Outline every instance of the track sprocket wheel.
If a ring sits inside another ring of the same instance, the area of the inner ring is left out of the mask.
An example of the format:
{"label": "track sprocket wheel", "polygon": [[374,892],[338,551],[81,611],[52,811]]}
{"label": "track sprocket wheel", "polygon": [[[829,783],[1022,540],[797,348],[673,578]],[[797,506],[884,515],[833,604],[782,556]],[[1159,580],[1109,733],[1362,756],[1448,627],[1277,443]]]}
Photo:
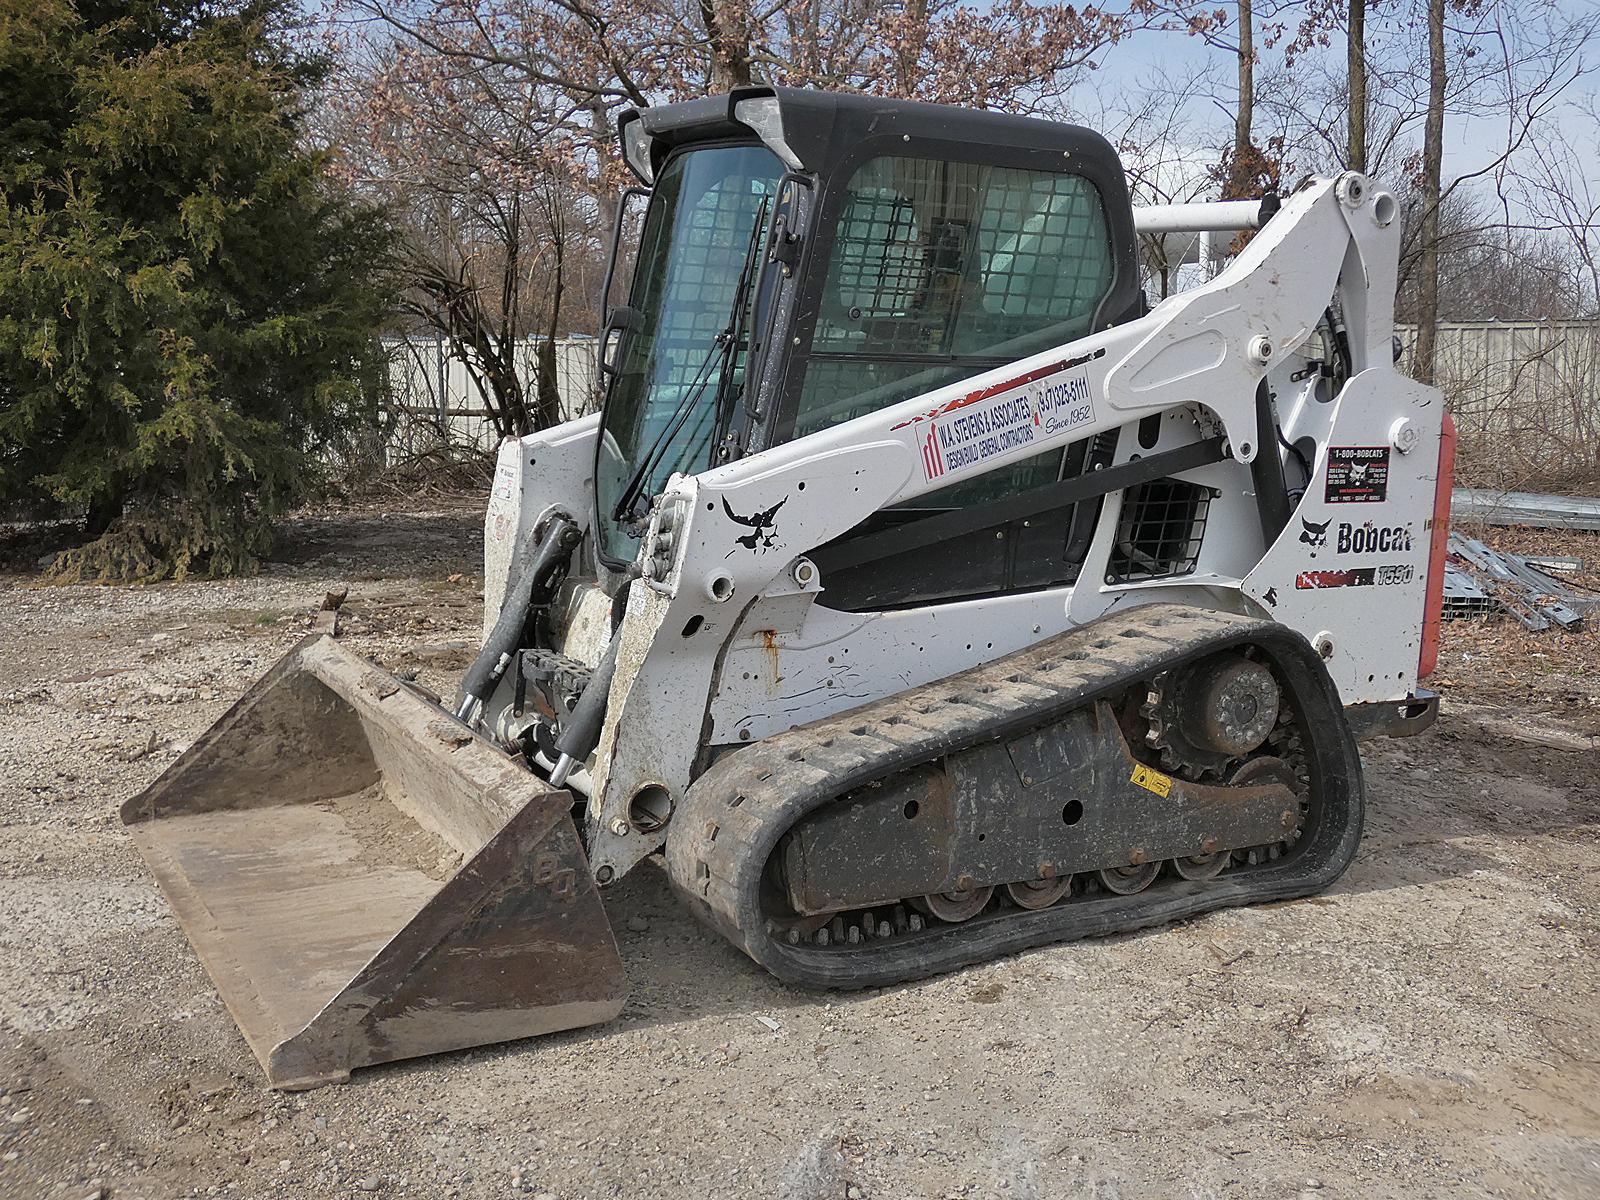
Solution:
{"label": "track sprocket wheel", "polygon": [[1210,777],[1224,777],[1237,760],[1259,748],[1273,733],[1279,717],[1280,689],[1268,666],[1241,655],[1227,652],[1175,671],[1164,672],[1152,680],[1139,711],[1146,722],[1145,743],[1157,752],[1164,769],[1198,781]]}

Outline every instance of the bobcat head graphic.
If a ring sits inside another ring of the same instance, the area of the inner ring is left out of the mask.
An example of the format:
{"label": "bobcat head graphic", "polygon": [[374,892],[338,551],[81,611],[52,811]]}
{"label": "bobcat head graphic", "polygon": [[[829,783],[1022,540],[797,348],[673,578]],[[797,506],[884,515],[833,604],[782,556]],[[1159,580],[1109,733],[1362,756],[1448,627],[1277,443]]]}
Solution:
{"label": "bobcat head graphic", "polygon": [[1331,519],[1320,524],[1311,523],[1303,517],[1301,519],[1303,527],[1298,540],[1314,548],[1322,547],[1326,544],[1328,527],[1331,523]]}

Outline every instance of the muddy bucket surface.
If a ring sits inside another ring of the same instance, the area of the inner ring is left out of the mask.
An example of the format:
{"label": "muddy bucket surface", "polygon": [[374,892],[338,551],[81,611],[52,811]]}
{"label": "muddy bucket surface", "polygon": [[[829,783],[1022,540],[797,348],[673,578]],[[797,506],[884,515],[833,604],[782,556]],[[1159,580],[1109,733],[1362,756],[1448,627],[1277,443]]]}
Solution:
{"label": "muddy bucket surface", "polygon": [[554,789],[419,694],[324,636],[298,645],[121,814],[272,1085],[295,1089],[344,1079],[356,1067],[604,1022],[620,1013],[627,989],[617,948],[572,821],[570,793]]}

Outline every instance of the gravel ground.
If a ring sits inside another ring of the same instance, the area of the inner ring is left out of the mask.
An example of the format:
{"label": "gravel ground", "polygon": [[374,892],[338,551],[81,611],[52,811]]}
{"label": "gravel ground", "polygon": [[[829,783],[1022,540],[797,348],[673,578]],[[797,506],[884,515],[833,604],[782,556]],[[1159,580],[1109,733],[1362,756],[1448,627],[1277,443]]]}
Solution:
{"label": "gravel ground", "polygon": [[[268,1196],[893,1198],[1594,1196],[1600,1193],[1600,925],[1600,795],[1587,723],[1531,722],[1470,697],[1421,738],[1367,747],[1371,816],[1359,860],[1337,887],[1308,901],[1226,912],[1147,934],[1045,949],[924,983],[841,997],[788,992],[679,911],[660,868],[648,863],[606,895],[634,990],[623,1017],[609,1026],[361,1072],[352,1084],[291,1096],[270,1092],[116,816],[117,804],[147,784],[305,629],[325,588],[349,584],[345,641],[390,668],[417,666],[424,684],[448,691],[479,626],[478,511],[447,504],[431,512],[334,514],[292,522],[281,558],[256,579],[135,589],[35,587],[39,534],[10,539],[0,597],[0,1197]],[[1592,712],[1599,680],[1562,683]],[[1450,674],[1470,678],[1470,661],[1447,645]]]}

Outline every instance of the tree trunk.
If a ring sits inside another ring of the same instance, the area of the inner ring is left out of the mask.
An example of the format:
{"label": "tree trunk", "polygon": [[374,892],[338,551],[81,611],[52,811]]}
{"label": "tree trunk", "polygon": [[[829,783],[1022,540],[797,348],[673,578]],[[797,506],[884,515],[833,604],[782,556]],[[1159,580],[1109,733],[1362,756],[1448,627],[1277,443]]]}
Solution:
{"label": "tree trunk", "polygon": [[535,431],[559,424],[562,420],[556,346],[564,288],[564,250],[562,233],[558,231],[552,242],[554,258],[550,317],[545,336],[538,347],[537,366],[537,393],[535,417]]}
{"label": "tree trunk", "polygon": [[516,373],[515,355],[516,345],[515,340],[504,340],[499,345],[493,367],[488,373],[489,381],[506,416],[506,423],[512,436],[522,437],[535,431],[521,382]]}
{"label": "tree trunk", "polygon": [[752,82],[748,0],[700,0],[699,7],[709,44],[710,56],[710,90],[714,93],[726,92],[735,88],[750,86]]}
{"label": "tree trunk", "polygon": [[928,25],[928,0],[905,0],[902,17],[903,39],[895,51],[896,77],[894,95],[904,98],[914,97],[919,77],[918,67],[922,50],[926,41]]}
{"label": "tree trunk", "polygon": [[[587,106],[590,135],[596,155],[600,157],[615,151],[617,145],[611,115],[604,102],[597,100]],[[607,233],[611,230],[618,212],[616,192],[608,187],[601,187],[595,197],[600,211],[600,228]]]}
{"label": "tree trunk", "polygon": [[1417,314],[1418,334],[1413,360],[1413,372],[1418,380],[1430,384],[1434,381],[1435,353],[1439,303],[1439,222],[1446,71],[1444,47],[1445,0],[1428,0],[1429,92],[1423,151],[1423,175],[1420,198],[1421,207],[1420,246]]}
{"label": "tree trunk", "polygon": [[1253,68],[1254,64],[1252,0],[1237,0],[1238,30],[1237,81],[1238,97],[1232,148],[1223,188],[1223,199],[1250,198],[1255,192],[1255,155],[1252,138],[1253,120]]}
{"label": "tree trunk", "polygon": [[125,508],[125,496],[119,484],[110,492],[97,495],[89,503],[85,520],[85,534],[91,540],[97,539],[106,533],[114,523],[123,516]]}
{"label": "tree trunk", "polygon": [[1367,169],[1367,131],[1366,127],[1367,105],[1367,81],[1364,26],[1366,11],[1366,0],[1349,0],[1347,29],[1348,57],[1348,97],[1349,101],[1347,163],[1348,169],[1365,173]]}

